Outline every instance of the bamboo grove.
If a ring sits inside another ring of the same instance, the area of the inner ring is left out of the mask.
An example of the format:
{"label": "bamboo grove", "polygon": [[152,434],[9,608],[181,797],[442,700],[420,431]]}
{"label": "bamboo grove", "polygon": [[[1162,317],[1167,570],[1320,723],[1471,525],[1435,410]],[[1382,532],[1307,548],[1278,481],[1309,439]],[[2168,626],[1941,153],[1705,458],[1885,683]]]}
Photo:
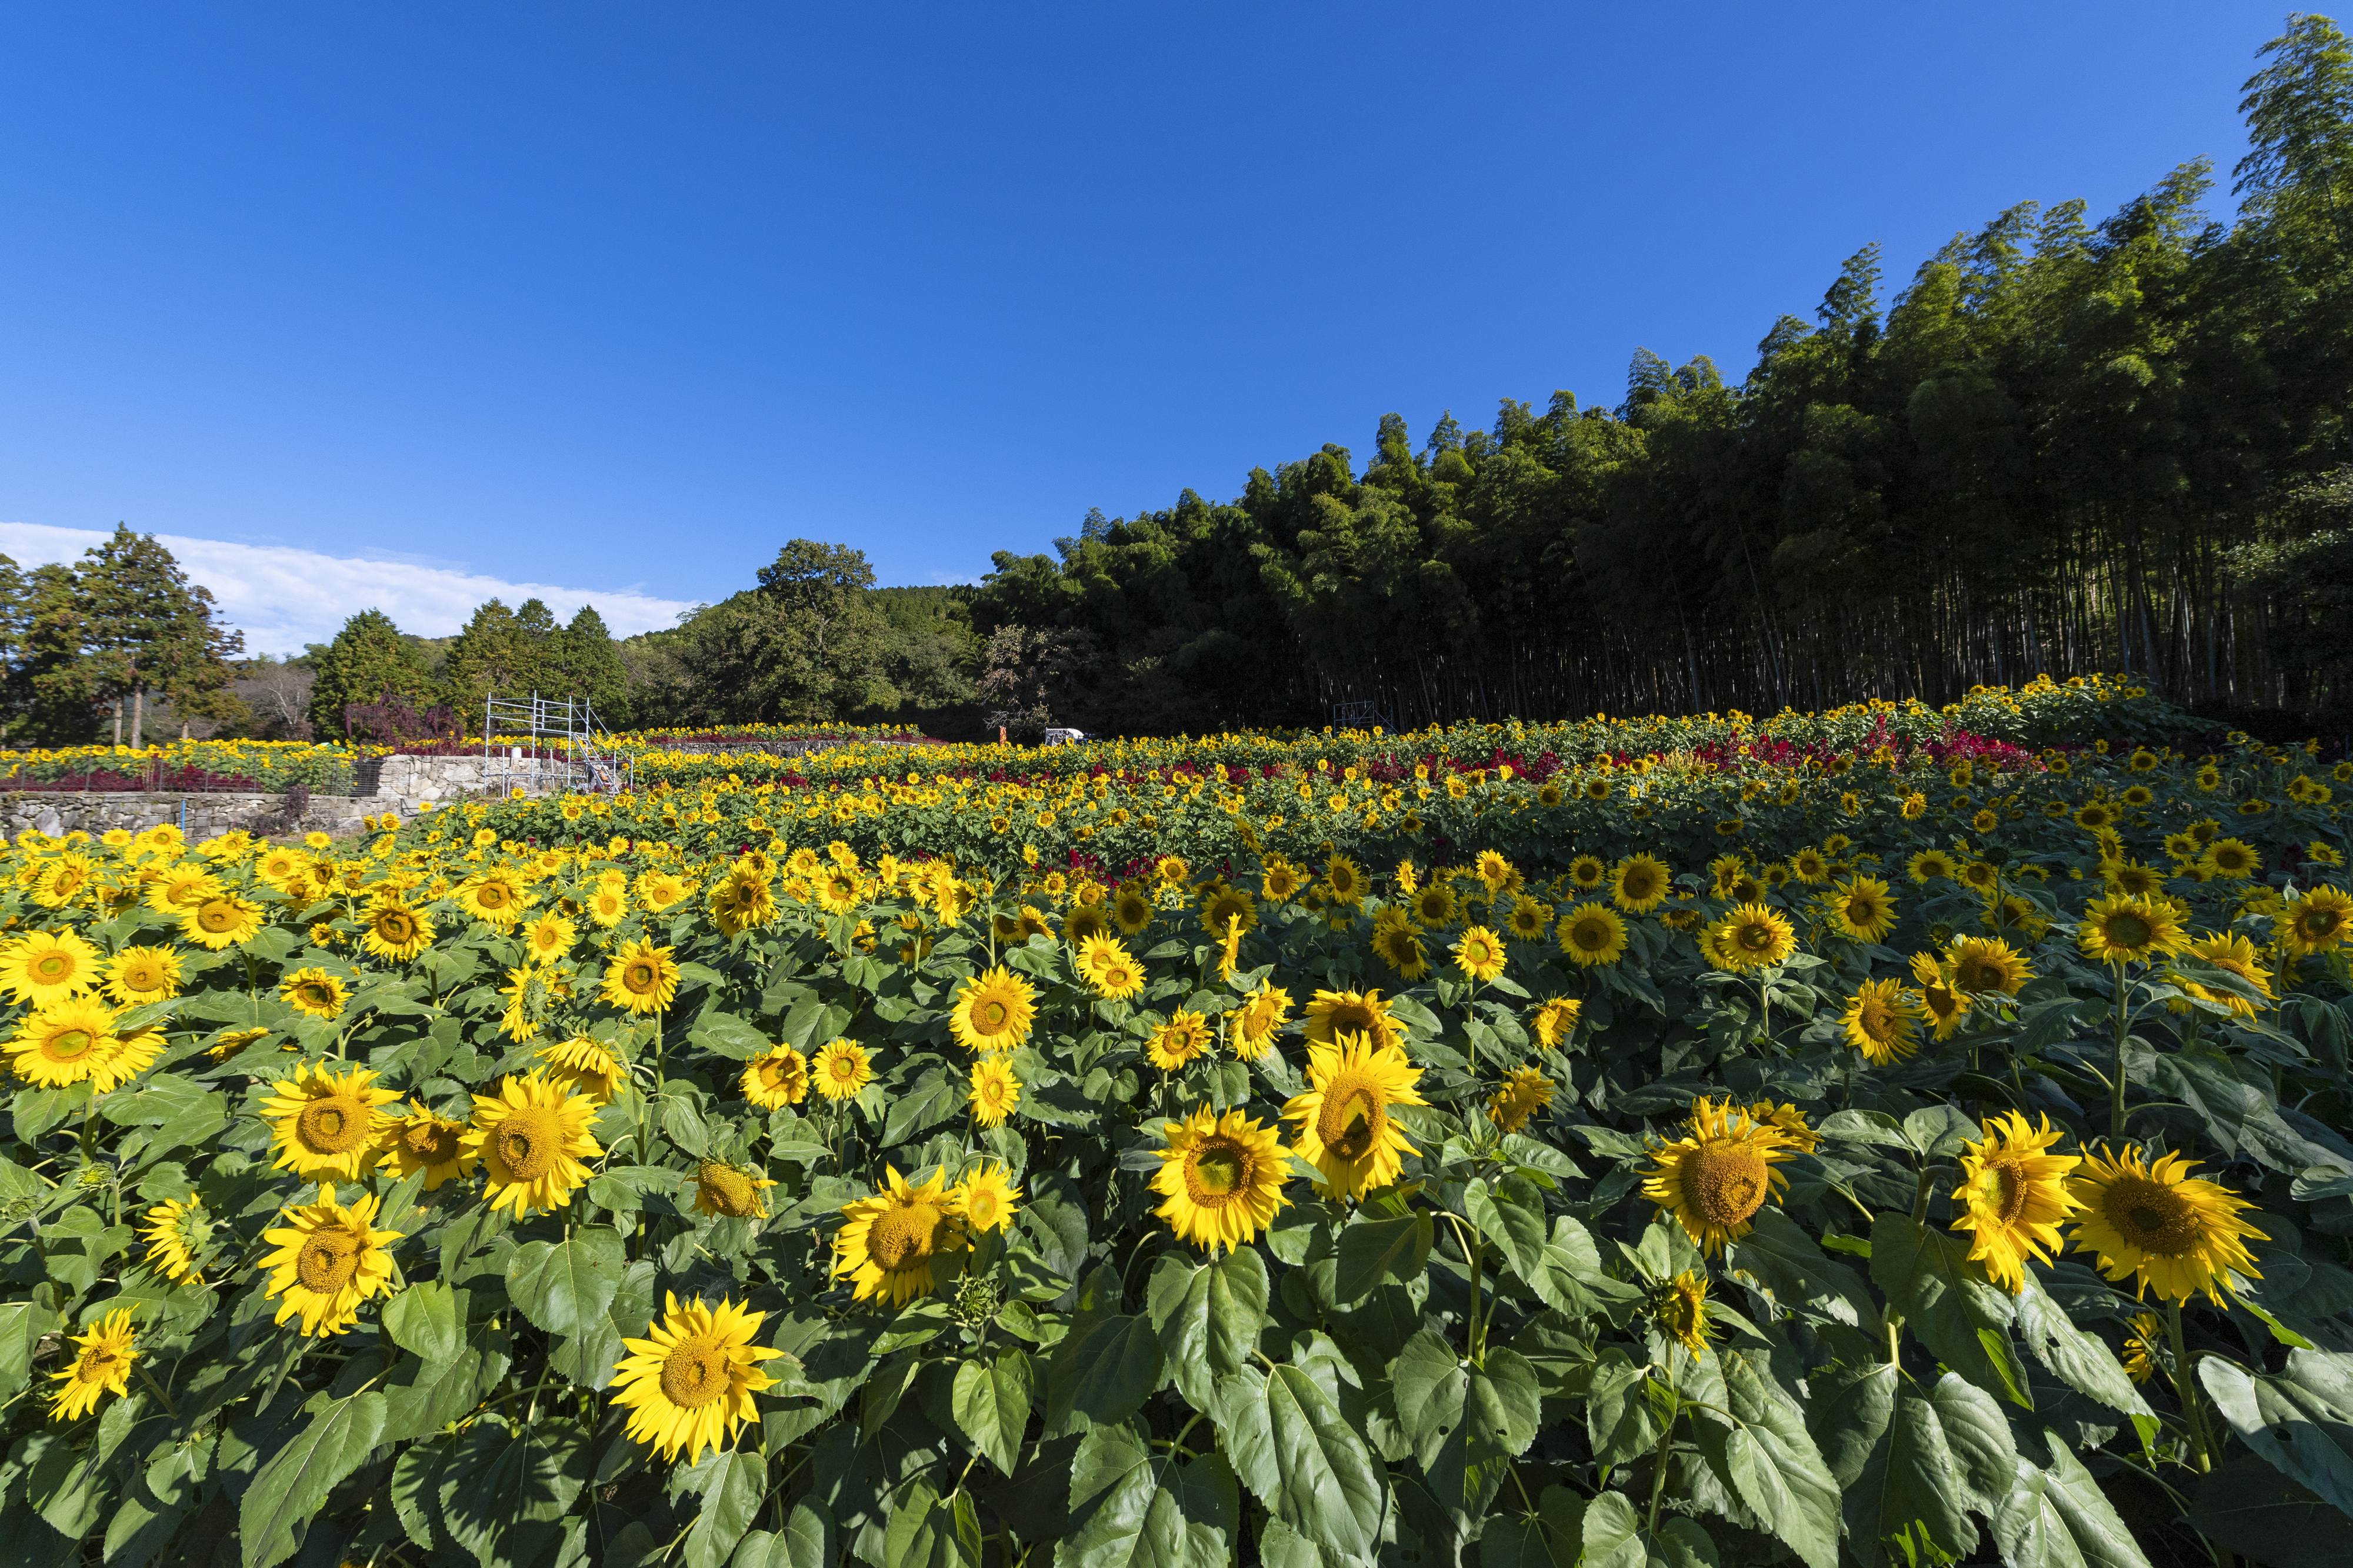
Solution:
{"label": "bamboo grove", "polygon": [[2345,417],[2353,362],[2353,53],[2327,18],[2300,16],[2267,48],[2243,103],[2253,151],[2235,169],[2228,217],[2209,216],[2210,166],[2189,163],[2102,221],[2077,202],[2017,205],[1944,247],[1888,301],[1875,244],[1844,265],[1810,322],[1782,316],[1737,385],[1704,356],[1679,366],[1639,350],[1615,407],[1505,401],[1484,431],[1443,419],[1418,446],[1400,416],[1385,416],[1363,460],[1338,445],[1250,476],[1241,496],[1219,504],[1187,490],[1173,508],[1089,522],[1052,557],[1000,553],[975,606],[980,631],[1013,625],[1079,639],[1086,654],[1055,692],[1060,721],[1129,735],[1316,719],[1334,702],[1369,701],[1399,727],[1461,718],[1824,706],[1873,695],[1948,701],[1969,685],[2118,669],[2177,700],[2315,710],[2347,700],[2340,621],[2353,574],[2353,491],[2327,478],[2353,456]]}

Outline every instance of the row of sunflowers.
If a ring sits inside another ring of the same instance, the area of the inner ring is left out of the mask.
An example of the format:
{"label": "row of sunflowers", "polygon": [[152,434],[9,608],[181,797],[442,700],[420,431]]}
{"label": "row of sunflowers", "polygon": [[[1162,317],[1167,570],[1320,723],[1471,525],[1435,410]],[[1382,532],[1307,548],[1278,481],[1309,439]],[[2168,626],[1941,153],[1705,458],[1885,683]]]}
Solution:
{"label": "row of sunflowers", "polygon": [[[1305,803],[1287,779],[1111,779],[1158,802],[1155,855],[1031,857],[1065,784],[918,779],[940,802],[811,816],[791,786],[728,785],[453,807],[347,842],[24,835],[0,861],[10,1120],[0,1162],[0,1533],[17,1561],[563,1564],[1680,1563],[2306,1562],[2353,1532],[2341,1432],[2353,1426],[2353,967],[2339,768],[2245,744],[2209,755],[2127,747],[1710,765],[1591,763],[1546,779],[1405,772],[1396,805],[1331,767]],[[942,851],[921,828],[980,816],[970,850]]]}

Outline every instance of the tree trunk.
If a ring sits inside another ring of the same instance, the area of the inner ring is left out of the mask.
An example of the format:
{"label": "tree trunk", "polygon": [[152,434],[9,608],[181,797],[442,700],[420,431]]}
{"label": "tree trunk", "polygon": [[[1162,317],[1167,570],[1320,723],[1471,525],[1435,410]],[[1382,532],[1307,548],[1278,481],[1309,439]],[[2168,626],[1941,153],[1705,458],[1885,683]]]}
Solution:
{"label": "tree trunk", "polygon": [[134,687],[132,696],[133,700],[131,744],[133,749],[138,749],[142,745],[143,727],[143,685]]}

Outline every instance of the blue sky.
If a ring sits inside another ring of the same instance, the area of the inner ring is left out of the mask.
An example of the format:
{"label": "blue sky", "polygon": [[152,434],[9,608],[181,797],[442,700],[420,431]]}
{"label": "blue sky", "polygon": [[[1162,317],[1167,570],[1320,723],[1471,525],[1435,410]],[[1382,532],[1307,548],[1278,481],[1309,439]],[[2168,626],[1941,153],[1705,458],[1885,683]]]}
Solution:
{"label": "blue sky", "polygon": [[[410,574],[575,586],[663,607],[725,595],[794,535],[856,543],[888,584],[976,577],[993,549],[1044,550],[1082,517],[1238,492],[1246,473],[1338,441],[1364,457],[1381,413],[1485,424],[1501,395],[1617,403],[1635,346],[1742,372],[1778,312],[1810,315],[1842,257],[1878,238],[1897,284],[1929,250],[2016,200],[2084,197],[2102,216],[2188,158],[2214,158],[2225,212],[2240,86],[2285,13],[2275,4],[2044,4],[1972,5],[1117,6],[96,4],[9,7],[0,34],[0,521],[43,531],[111,528],[366,559],[393,602]],[[316,604],[286,606],[263,646],[359,609],[365,574],[322,576]]]}

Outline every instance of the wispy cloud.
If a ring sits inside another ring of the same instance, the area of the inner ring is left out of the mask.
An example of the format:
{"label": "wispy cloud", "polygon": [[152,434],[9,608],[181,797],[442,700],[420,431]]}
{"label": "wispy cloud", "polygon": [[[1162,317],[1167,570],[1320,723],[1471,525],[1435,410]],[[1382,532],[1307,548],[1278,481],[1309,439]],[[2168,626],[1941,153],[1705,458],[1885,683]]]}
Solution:
{"label": "wispy cloud", "polygon": [[[304,549],[158,534],[193,580],[214,593],[223,619],[244,633],[248,652],[297,653],[306,643],[329,641],[349,616],[368,608],[380,609],[408,633],[435,637],[457,633],[479,604],[496,596],[512,606],[533,596],[543,600],[560,619],[568,619],[582,605],[594,605],[617,637],[670,626],[692,605],[626,591],[603,591],[508,581],[388,552],[369,559],[341,557]],[[0,522],[0,550],[24,567],[75,560],[108,536],[105,532],[23,522]]]}

